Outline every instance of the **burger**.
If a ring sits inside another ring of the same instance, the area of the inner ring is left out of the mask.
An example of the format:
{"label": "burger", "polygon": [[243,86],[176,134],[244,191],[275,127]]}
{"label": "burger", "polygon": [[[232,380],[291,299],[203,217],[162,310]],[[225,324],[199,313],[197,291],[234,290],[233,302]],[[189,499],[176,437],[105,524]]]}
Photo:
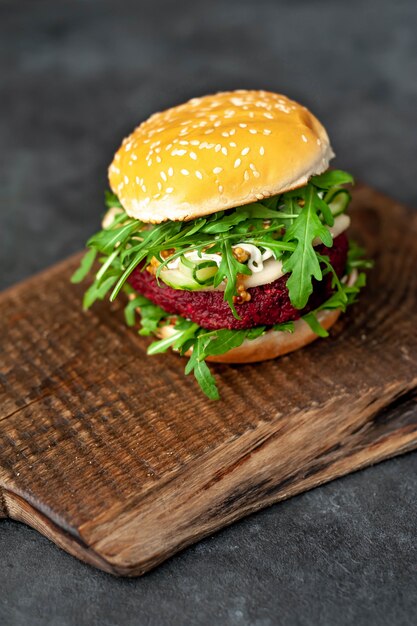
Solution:
{"label": "burger", "polygon": [[125,316],[128,325],[140,324],[139,334],[158,337],[147,349],[150,355],[171,349],[188,357],[185,374],[193,372],[204,393],[213,400],[219,397],[215,379],[206,362],[249,363],[271,359],[305,346],[317,338],[326,336],[342,311],[355,300],[364,282],[362,251],[346,237],[350,221],[346,211],[351,197],[346,185],[354,183],[351,175],[341,170],[328,170],[333,153],[326,131],[316,117],[303,106],[280,94],[254,90],[238,90],[200,97],[151,116],[124,139],[109,168],[110,191],[106,193],[107,208],[100,231],[89,239],[87,252],[72,279],[74,283],[83,280],[97,260],[100,266],[84,296],[84,309],[107,296],[113,301],[122,290],[127,294]]}

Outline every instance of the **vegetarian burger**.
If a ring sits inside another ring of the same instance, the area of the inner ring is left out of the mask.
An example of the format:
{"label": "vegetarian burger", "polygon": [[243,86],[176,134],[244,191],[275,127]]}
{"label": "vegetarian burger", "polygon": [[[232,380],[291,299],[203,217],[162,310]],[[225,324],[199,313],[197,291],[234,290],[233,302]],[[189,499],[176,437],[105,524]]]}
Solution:
{"label": "vegetarian burger", "polygon": [[140,313],[140,333],[159,337],[147,350],[150,355],[171,348],[189,357],[185,372],[192,372],[209,398],[218,398],[216,383],[205,361],[240,363],[271,359],[301,347],[324,335],[365,283],[357,268],[366,265],[357,247],[349,243],[346,233],[350,220],[345,212],[351,196],[344,185],[354,181],[346,172],[327,169],[333,154],[326,131],[317,119],[304,107],[280,94],[242,90],[201,97],[149,117],[124,140],[109,169],[110,192],[105,195],[108,208],[103,220],[103,229],[88,240],[88,251],[72,280],[78,283],[89,271],[97,255],[101,266],[84,297],[85,308],[109,294],[112,301],[122,289],[129,295],[125,313],[127,324],[136,325],[136,313]]}

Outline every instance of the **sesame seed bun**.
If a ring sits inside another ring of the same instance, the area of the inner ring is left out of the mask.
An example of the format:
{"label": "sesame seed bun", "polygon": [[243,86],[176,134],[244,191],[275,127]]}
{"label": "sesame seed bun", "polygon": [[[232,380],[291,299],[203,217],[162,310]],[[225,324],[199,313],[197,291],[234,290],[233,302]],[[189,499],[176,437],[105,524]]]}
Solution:
{"label": "sesame seed bun", "polygon": [[153,115],[139,126],[124,140],[109,169],[110,186],[117,195],[128,215],[148,223],[158,223],[168,220],[188,220],[272,196],[306,184],[310,176],[321,173],[327,169],[333,154],[326,131],[317,119],[304,107],[282,95],[263,91],[249,91],[239,90],[202,97]]}
{"label": "sesame seed bun", "polygon": [[[307,345],[317,339],[318,337],[304,320],[300,319],[294,322],[295,331],[292,333],[271,330],[253,340],[245,340],[239,347],[234,348],[223,354],[207,357],[207,361],[226,363],[232,364],[262,362],[260,361],[270,360],[297,350]],[[325,310],[318,313],[317,317],[323,327],[327,330],[336,322],[341,312],[340,310]],[[158,335],[161,339],[170,337],[174,331],[174,326],[164,326],[159,330]]]}

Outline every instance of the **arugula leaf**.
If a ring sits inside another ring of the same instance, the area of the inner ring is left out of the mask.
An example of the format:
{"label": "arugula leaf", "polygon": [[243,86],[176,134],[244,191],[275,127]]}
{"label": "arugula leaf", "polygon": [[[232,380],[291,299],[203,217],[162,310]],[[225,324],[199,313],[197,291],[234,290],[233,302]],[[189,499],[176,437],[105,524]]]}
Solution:
{"label": "arugula leaf", "polygon": [[122,208],[123,210],[123,207],[117,195],[106,189],[105,194],[105,205],[109,208],[117,207],[118,208]]}
{"label": "arugula leaf", "polygon": [[294,322],[292,321],[287,321],[289,322],[284,322],[273,326],[273,330],[278,331],[293,333],[295,330]]}
{"label": "arugula leaf", "polygon": [[295,250],[285,258],[283,270],[292,273],[287,281],[287,286],[291,302],[298,310],[304,308],[313,290],[312,278],[322,280],[322,272],[318,258],[313,246],[313,239],[318,238],[327,246],[332,246],[332,238],[329,231],[321,222],[318,215],[317,194],[313,187],[309,186],[304,190],[299,191],[305,203],[300,213],[288,229],[284,237],[284,241],[297,243]]}
{"label": "arugula leaf", "polygon": [[192,371],[201,389],[209,399],[216,400],[220,398],[216,383],[214,378],[201,354],[202,345],[200,339],[197,339],[193,346],[193,350],[184,372],[187,376]]}
{"label": "arugula leaf", "polygon": [[94,282],[87,290],[84,295],[83,302],[83,307],[86,311],[96,300],[102,300],[105,296],[111,287],[113,286],[117,279],[117,275],[111,275],[99,283]]}
{"label": "arugula leaf", "polygon": [[201,354],[201,358],[205,358],[208,356],[223,354],[228,351],[241,345],[246,338],[248,334],[246,330],[239,330],[231,331],[227,329],[222,329],[213,332],[213,334],[206,343],[204,349]]}
{"label": "arugula leaf", "polygon": [[138,333],[145,336],[148,336],[157,331],[161,321],[167,319],[167,312],[160,307],[154,304],[145,297],[141,295],[136,294],[136,297],[130,299],[124,310],[125,320],[127,325],[133,327],[136,323],[136,314],[140,309],[141,328]]}
{"label": "arugula leaf", "polygon": [[327,330],[321,325],[314,312],[310,312],[305,314],[302,319],[309,325],[312,331],[316,334],[321,337],[327,337],[329,334]]}
{"label": "arugula leaf", "polygon": [[225,300],[227,300],[235,318],[239,319],[233,302],[233,298],[236,293],[237,274],[251,275],[251,272],[247,266],[239,262],[234,255],[230,242],[221,234],[219,234],[219,239],[221,242],[221,261],[218,270],[215,275],[213,285],[216,287],[225,280],[226,284],[224,295]]}
{"label": "arugula leaf", "polygon": [[366,259],[364,258],[365,250],[354,241],[350,241],[347,260],[347,273],[349,273],[354,269],[368,269],[372,268],[374,264],[372,260]]}
{"label": "arugula leaf", "polygon": [[82,282],[89,272],[93,264],[97,254],[97,251],[91,247],[83,257],[80,262],[80,266],[74,273],[71,277],[70,280],[73,284]]}
{"label": "arugula leaf", "polygon": [[311,177],[309,181],[311,184],[321,189],[328,189],[331,187],[337,186],[350,183],[353,184],[355,179],[348,173],[344,171],[340,170],[328,170],[322,174],[315,176]]}
{"label": "arugula leaf", "polygon": [[232,226],[234,226],[247,219],[249,212],[245,210],[240,211],[235,211],[219,220],[212,221],[204,226],[202,229],[205,233],[212,234],[222,233],[229,231]]}
{"label": "arugula leaf", "polygon": [[[171,346],[177,350],[181,350],[182,347],[200,328],[198,324],[192,322],[179,317],[177,323],[175,324],[174,331],[169,337],[153,342],[148,348],[147,353],[151,355],[164,352]],[[164,316],[167,316],[166,312]]]}

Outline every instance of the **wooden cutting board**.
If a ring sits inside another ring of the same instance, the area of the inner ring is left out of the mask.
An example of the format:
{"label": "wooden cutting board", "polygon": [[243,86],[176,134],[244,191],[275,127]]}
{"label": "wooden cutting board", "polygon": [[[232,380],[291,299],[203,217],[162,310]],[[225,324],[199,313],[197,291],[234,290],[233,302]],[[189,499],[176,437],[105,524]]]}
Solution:
{"label": "wooden cutting board", "polygon": [[0,513],[33,526],[73,555],[113,574],[132,576],[142,574],[189,544],[255,510],[365,466],[417,447],[417,215],[367,187],[359,187],[354,192],[352,232],[377,262],[360,301],[336,325],[329,340],[321,340],[299,352],[272,362],[243,366],[215,366],[222,398],[219,402],[208,401],[191,378],[183,375],[184,361],[175,354],[146,357],[147,339],[141,338],[122,322],[122,304],[99,303],[90,312],[81,312],[82,287],[68,283],[79,257],[72,258],[4,292],[0,297],[1,320]]}

